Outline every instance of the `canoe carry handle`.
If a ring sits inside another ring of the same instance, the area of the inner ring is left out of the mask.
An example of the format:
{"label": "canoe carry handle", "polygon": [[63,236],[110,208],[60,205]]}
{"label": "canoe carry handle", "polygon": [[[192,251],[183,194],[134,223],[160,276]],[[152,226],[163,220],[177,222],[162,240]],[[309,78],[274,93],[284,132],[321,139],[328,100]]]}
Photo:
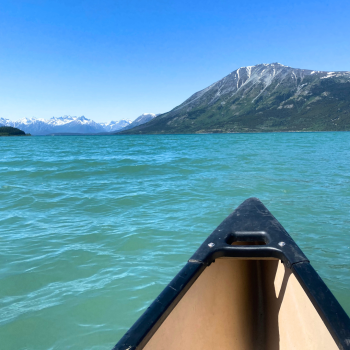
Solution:
{"label": "canoe carry handle", "polygon": [[250,231],[252,232],[246,231],[237,231],[230,234],[226,237],[226,243],[230,245],[266,245],[269,243],[269,239],[267,233],[263,231]]}

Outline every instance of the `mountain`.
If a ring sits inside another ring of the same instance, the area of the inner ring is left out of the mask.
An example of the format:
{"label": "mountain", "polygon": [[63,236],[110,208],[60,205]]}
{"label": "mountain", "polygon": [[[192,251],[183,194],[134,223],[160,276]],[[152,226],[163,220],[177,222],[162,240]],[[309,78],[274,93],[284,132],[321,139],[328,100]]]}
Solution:
{"label": "mountain", "polygon": [[105,131],[110,132],[120,130],[132,124],[132,121],[123,119],[119,121],[112,121],[108,123],[103,123],[101,124],[105,130]]}
{"label": "mountain", "polygon": [[188,133],[235,132],[292,131],[315,131],[338,130],[350,130],[350,72],[327,72],[293,68],[277,63],[271,63],[239,68],[220,80],[206,88],[194,94],[181,104],[170,111],[157,117],[145,124],[121,133]]}
{"label": "mountain", "polygon": [[155,118],[155,117],[160,114],[147,113],[144,113],[133,121],[133,122],[126,126],[122,129],[123,131],[126,130],[131,129],[135,127],[146,123]]}
{"label": "mountain", "polygon": [[0,125],[15,127],[33,135],[44,135],[62,133],[91,134],[117,131],[130,124],[132,122],[128,120],[112,121],[108,123],[98,123],[83,116],[80,117],[64,116],[59,118],[53,117],[50,119],[24,118],[17,121],[13,121],[4,118],[0,118]]}

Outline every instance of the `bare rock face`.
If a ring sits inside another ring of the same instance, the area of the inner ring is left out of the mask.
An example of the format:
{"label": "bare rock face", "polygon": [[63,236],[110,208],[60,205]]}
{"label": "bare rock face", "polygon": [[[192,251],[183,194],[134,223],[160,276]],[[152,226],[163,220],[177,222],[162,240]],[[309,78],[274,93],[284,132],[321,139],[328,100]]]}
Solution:
{"label": "bare rock face", "polygon": [[293,68],[277,63],[271,63],[239,68],[220,80],[191,96],[179,106],[141,126],[131,129],[127,133],[187,133],[210,132],[230,132],[293,131],[350,130],[350,72],[327,72]]}

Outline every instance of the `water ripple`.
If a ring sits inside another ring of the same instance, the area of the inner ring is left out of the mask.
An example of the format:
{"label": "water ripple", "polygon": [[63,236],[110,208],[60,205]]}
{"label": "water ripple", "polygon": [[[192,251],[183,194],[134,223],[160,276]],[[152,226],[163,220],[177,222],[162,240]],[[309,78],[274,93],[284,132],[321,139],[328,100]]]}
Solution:
{"label": "water ripple", "polygon": [[0,336],[4,349],[110,349],[184,264],[198,246],[229,213],[245,199],[252,196],[259,197],[293,236],[346,310],[350,312],[349,292],[350,286],[350,237],[347,233],[350,223],[350,133],[277,133],[267,134],[194,135],[99,137],[38,137],[1,139],[0,180]]}

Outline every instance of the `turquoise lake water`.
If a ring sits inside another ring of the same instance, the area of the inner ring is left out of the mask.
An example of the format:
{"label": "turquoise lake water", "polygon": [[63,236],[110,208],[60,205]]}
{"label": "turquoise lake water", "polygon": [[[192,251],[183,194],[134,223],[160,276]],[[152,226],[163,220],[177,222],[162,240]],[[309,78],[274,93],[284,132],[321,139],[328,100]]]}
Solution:
{"label": "turquoise lake water", "polygon": [[253,196],[260,198],[296,241],[345,309],[350,315],[350,132],[328,133],[288,133],[248,134],[80,137],[46,137],[0,138],[0,349],[76,349],[111,349],[185,263],[199,245],[227,215],[246,199]]}

